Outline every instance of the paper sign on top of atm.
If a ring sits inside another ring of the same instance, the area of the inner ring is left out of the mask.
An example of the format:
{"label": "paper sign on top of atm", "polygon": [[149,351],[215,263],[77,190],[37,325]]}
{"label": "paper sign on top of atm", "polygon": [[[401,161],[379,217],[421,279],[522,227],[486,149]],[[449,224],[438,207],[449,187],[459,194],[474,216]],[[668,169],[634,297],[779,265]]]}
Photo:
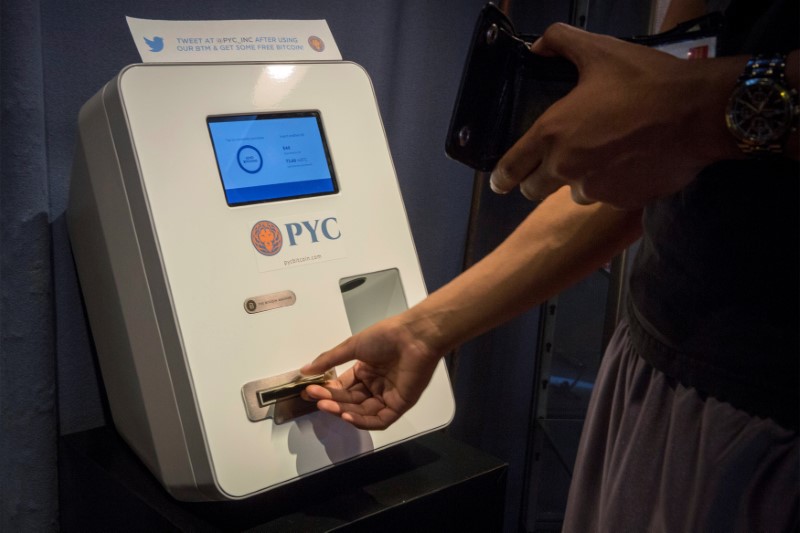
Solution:
{"label": "paper sign on top of atm", "polygon": [[176,63],[199,62],[266,61],[337,61],[342,59],[326,20],[233,20],[211,21],[175,21],[142,19],[126,17],[132,35],[143,62],[165,62]]}

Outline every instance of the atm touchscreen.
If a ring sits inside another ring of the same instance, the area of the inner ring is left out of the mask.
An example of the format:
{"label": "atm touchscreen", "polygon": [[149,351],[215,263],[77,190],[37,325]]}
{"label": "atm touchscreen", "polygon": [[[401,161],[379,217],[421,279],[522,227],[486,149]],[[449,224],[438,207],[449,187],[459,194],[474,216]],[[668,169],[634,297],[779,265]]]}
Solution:
{"label": "atm touchscreen", "polygon": [[206,118],[227,203],[232,206],[338,193],[338,186],[323,129],[319,111],[302,111],[298,112],[223,116],[213,116]]}

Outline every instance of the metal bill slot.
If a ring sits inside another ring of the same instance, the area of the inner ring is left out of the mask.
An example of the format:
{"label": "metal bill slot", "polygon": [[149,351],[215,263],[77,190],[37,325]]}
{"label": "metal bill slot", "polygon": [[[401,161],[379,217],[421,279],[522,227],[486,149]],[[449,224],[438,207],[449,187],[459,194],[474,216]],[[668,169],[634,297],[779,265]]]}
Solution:
{"label": "metal bill slot", "polygon": [[313,376],[303,376],[297,371],[290,372],[249,382],[242,387],[241,392],[248,418],[252,423],[270,418],[274,420],[277,425],[317,410],[314,402],[305,401],[299,395],[305,387],[311,384],[322,384],[336,377],[335,369],[322,374]]}
{"label": "metal bill slot", "polygon": [[299,376],[293,381],[267,389],[261,390],[256,393],[261,406],[267,406],[280,400],[298,396],[307,385],[314,384],[324,384],[328,379],[324,373],[319,375],[306,377]]}

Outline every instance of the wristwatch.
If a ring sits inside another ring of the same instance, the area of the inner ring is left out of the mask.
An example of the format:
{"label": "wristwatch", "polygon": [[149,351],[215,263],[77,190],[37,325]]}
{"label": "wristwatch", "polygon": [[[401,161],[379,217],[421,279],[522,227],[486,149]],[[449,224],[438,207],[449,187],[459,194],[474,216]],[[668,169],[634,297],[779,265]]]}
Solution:
{"label": "wristwatch", "polygon": [[779,154],[783,153],[786,140],[790,133],[797,128],[797,123],[800,110],[797,91],[789,88],[785,78],[786,56],[782,54],[758,55],[749,60],[730,97],[726,111],[726,122],[740,149],[747,155]]}

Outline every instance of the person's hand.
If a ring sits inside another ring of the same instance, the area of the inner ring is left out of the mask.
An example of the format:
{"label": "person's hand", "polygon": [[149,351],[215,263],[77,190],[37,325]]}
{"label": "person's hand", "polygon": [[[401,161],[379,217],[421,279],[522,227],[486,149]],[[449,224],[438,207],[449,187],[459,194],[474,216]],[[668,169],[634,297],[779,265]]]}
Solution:
{"label": "person's hand", "polygon": [[682,60],[662,52],[609,37],[593,34],[562,24],[555,24],[532,46],[532,52],[549,56],[563,56],[575,64],[579,72],[579,83],[570,93],[550,107],[500,160],[491,177],[492,190],[505,194],[518,185],[528,199],[541,200],[565,184],[570,184],[574,201],[581,203],[600,201],[624,208],[642,207],[653,199],[678,191],[691,181],[702,168],[719,159],[742,157],[724,124],[725,104],[738,75],[742,71],[745,58]]}
{"label": "person's hand", "polygon": [[320,355],[310,364],[301,369],[301,374],[310,375],[322,373],[333,367],[351,360],[357,360],[355,364],[336,379],[329,382],[324,386],[310,385],[305,389],[303,396],[316,402],[320,410],[336,415],[362,429],[385,429],[415,404],[428,384],[436,367],[439,356],[415,334],[403,319],[403,314],[378,323],[350,338],[331,350]]}

